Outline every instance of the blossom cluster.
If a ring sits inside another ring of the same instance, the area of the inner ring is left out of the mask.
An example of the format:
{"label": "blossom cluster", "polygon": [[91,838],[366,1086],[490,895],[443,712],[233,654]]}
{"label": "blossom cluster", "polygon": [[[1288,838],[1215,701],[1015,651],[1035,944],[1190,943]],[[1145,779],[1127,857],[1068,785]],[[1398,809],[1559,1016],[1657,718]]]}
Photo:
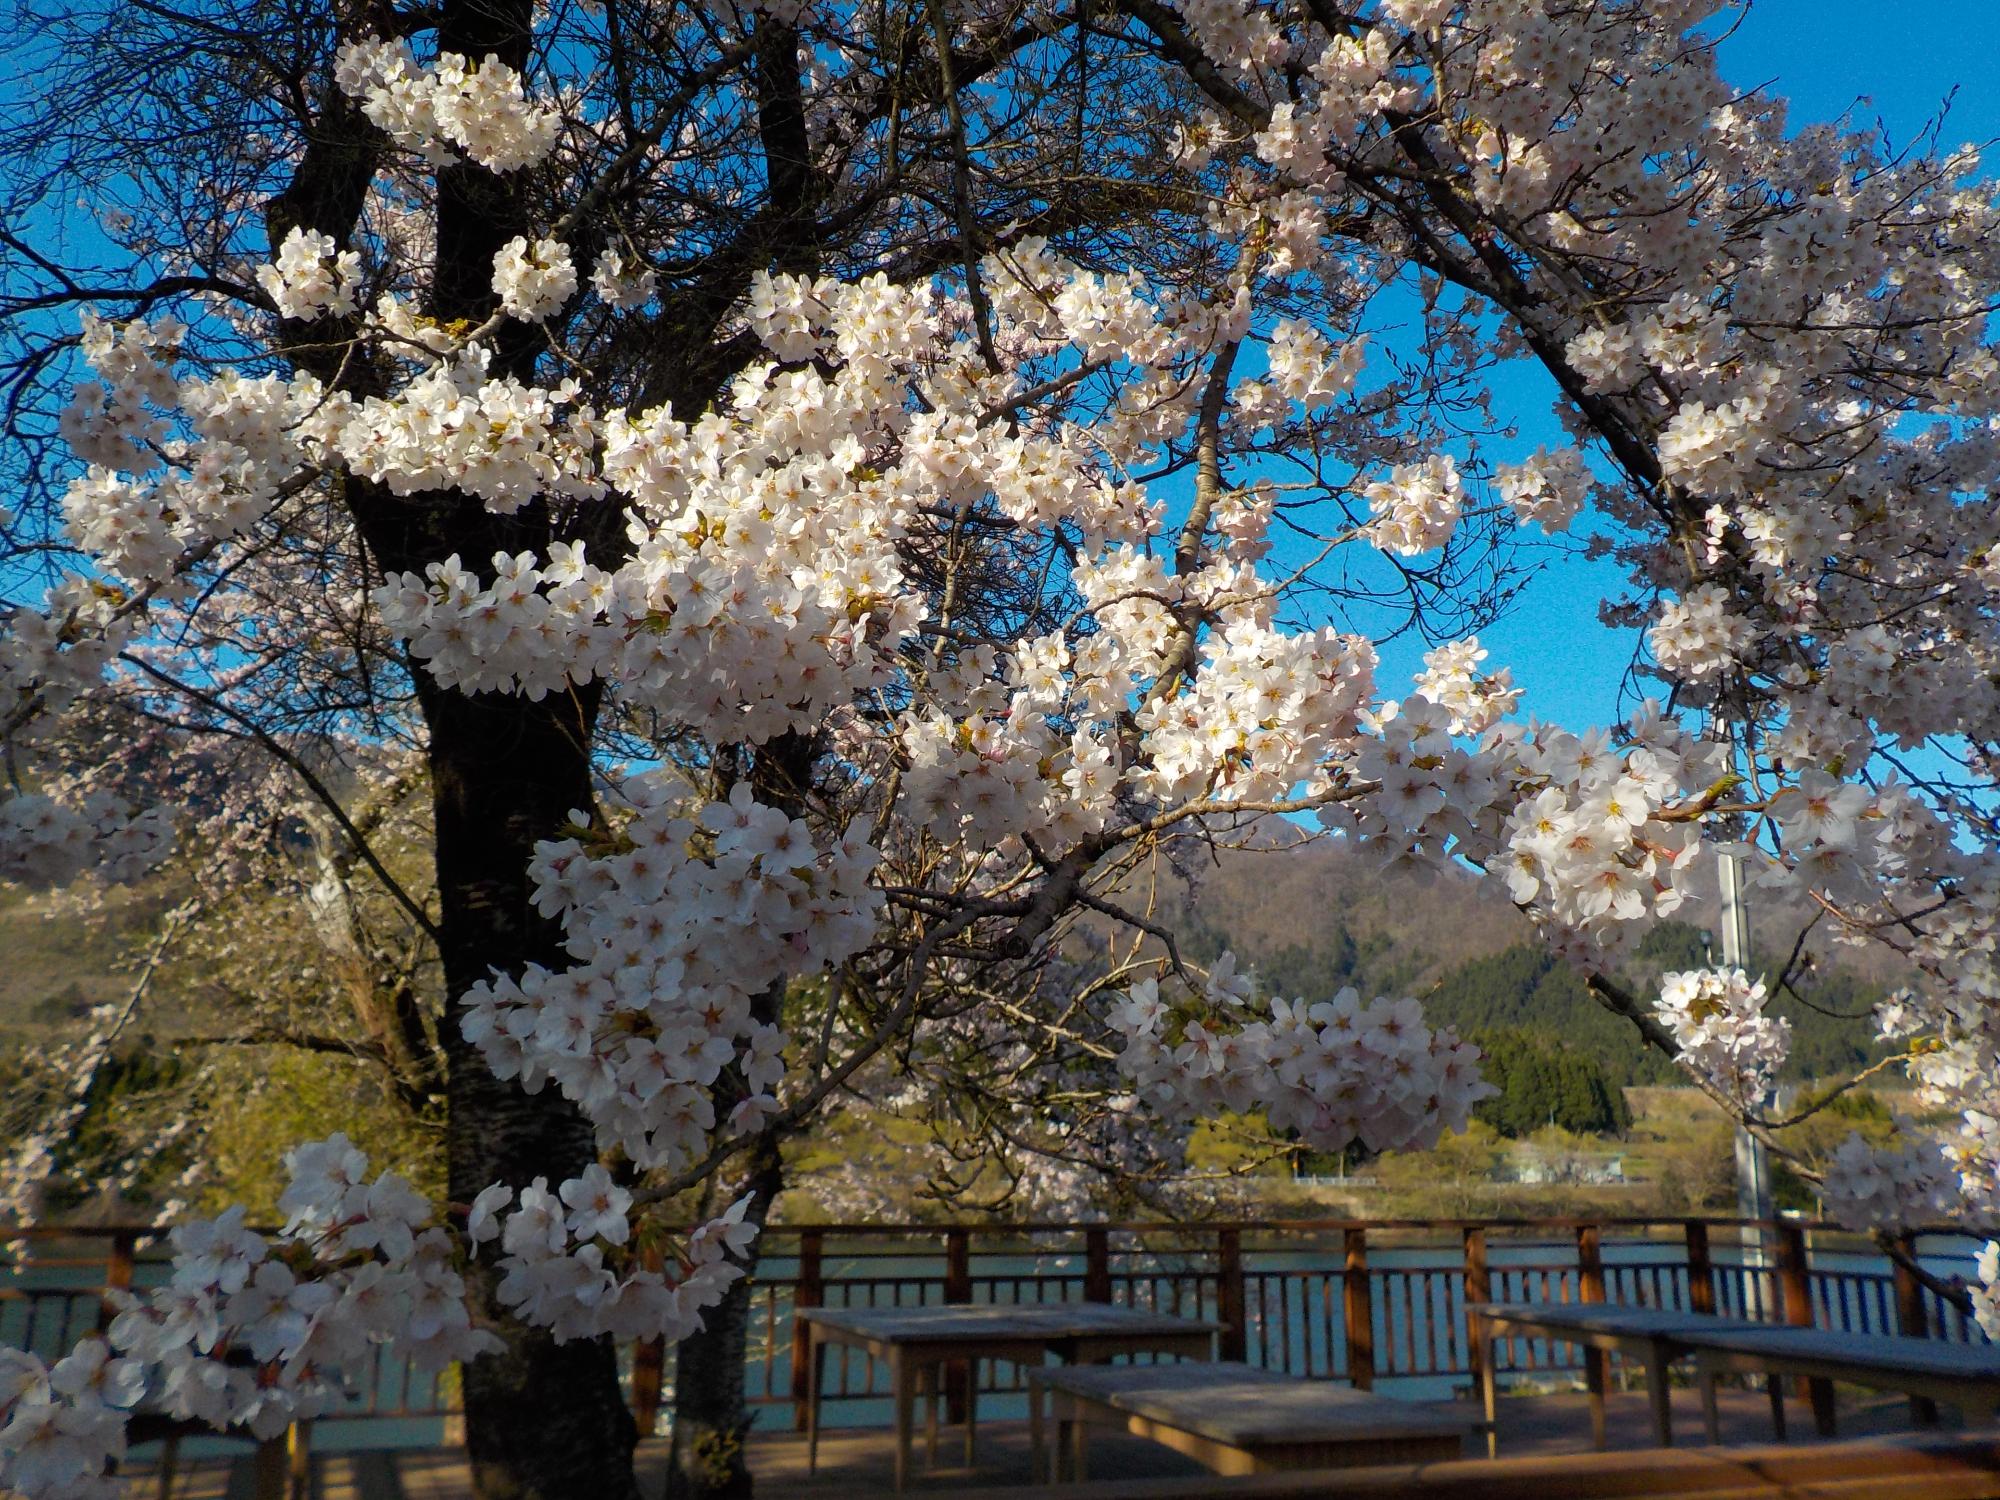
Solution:
{"label": "blossom cluster", "polygon": [[1838,1208],[1842,1221],[1855,1227],[1896,1231],[1932,1226],[1948,1220],[1958,1200],[1960,1183],[1949,1159],[1934,1139],[1908,1138],[1892,1148],[1876,1145],[1854,1132],[1836,1149],[1828,1164],[1823,1185],[1826,1198]]}
{"label": "blossom cluster", "polygon": [[1434,867],[1459,858],[1478,866],[1535,920],[1555,948],[1586,964],[1624,945],[1645,918],[1669,915],[1682,905],[1703,846],[1698,822],[1680,811],[1719,775],[1719,746],[1700,741],[1650,703],[1626,727],[1621,747],[1601,730],[1580,736],[1553,725],[1506,720],[1492,725],[1470,749],[1453,740],[1453,725],[1473,725],[1513,691],[1504,678],[1466,680],[1479,655],[1470,641],[1434,661],[1421,692],[1375,713],[1376,735],[1363,738],[1351,757],[1351,772],[1368,794],[1331,804],[1320,816],[1391,858]]}
{"label": "blossom cluster", "polygon": [[495,513],[509,514],[543,492],[588,500],[603,493],[587,455],[595,438],[594,412],[577,402],[574,387],[529,385],[512,376],[489,379],[490,350],[475,344],[417,376],[393,398],[370,397],[358,403],[334,402],[315,414],[310,434],[360,476],[383,483],[401,497],[455,487],[479,496]]}
{"label": "blossom cluster", "polygon": [[282,317],[305,320],[327,315],[348,316],[357,310],[356,296],[360,279],[360,254],[353,250],[341,251],[330,236],[294,225],[280,245],[274,262],[258,269],[258,279]]}
{"label": "blossom cluster", "polygon": [[173,846],[172,813],[162,806],[134,811],[108,792],[91,793],[72,807],[41,793],[21,793],[0,801],[0,880],[44,888],[65,885],[87,870],[110,882],[133,882],[157,866]]}
{"label": "blossom cluster", "polygon": [[1513,686],[1511,672],[1506,668],[1484,675],[1477,668],[1489,655],[1475,636],[1436,647],[1424,655],[1425,672],[1416,679],[1416,694],[1450,713],[1447,731],[1452,737],[1480,735],[1510,715],[1517,707],[1522,691]]}
{"label": "blossom cluster", "polygon": [[711,1089],[727,1067],[742,1079],[747,1097],[730,1126],[744,1129],[779,1107],[773,1093],[784,1072],[785,1033],[753,1015],[753,998],[789,974],[814,971],[857,952],[873,933],[881,897],[868,883],[877,855],[855,832],[817,847],[806,823],[757,802],[744,782],[701,810],[698,822],[683,816],[668,781],[642,778],[628,785],[631,814],[614,836],[588,847],[577,838],[539,846],[532,869],[539,911],[563,919],[574,964],[558,973],[539,966],[477,986],[463,998],[462,1029],[498,1076],[534,1090],[550,1079],[593,1121],[602,1147],[620,1149],[639,1167],[678,1167],[699,1154],[716,1121]]}
{"label": "blossom cluster", "polygon": [[530,99],[522,75],[491,56],[477,64],[453,53],[441,53],[432,65],[419,65],[405,42],[369,39],[344,44],[336,61],[336,80],[343,91],[359,100],[366,117],[398,143],[441,165],[451,159],[446,142],[491,171],[507,172],[538,163],[551,152],[562,127],[561,114]]}
{"label": "blossom cluster", "polygon": [[[31,1354],[0,1350],[0,1481],[29,1500],[66,1500],[121,1492],[103,1469],[124,1452],[126,1419],[139,1404],[180,1419],[266,1438],[328,1410],[385,1344],[421,1369],[439,1369],[501,1347],[495,1333],[473,1325],[464,1280],[466,1250],[424,1197],[393,1171],[370,1177],[367,1156],[338,1134],[288,1152],[289,1182],[278,1204],[287,1221],[275,1237],[247,1228],[241,1207],[173,1228],[171,1274],[147,1293],[107,1292],[116,1313],[103,1336],[86,1338],[51,1369]],[[630,1266],[630,1196],[594,1166],[551,1193],[542,1179],[524,1189],[511,1213],[512,1190],[496,1184],[473,1205],[463,1233],[472,1250],[499,1239],[503,1303],[563,1339],[613,1330],[625,1336],[678,1338],[742,1271],[739,1262],[756,1230],[744,1221],[748,1199],[692,1232],[666,1272]]]}
{"label": "blossom cluster", "polygon": [[1436,454],[1419,463],[1396,466],[1387,479],[1368,484],[1363,493],[1375,518],[1371,531],[1382,548],[1403,556],[1414,556],[1442,547],[1455,529],[1466,498],[1456,464],[1448,454]]}
{"label": "blossom cluster", "polygon": [[567,246],[556,240],[515,237],[494,255],[493,287],[505,312],[526,323],[542,322],[558,311],[577,291],[578,277]]}
{"label": "blossom cluster", "polygon": [[174,1417],[269,1436],[328,1408],[343,1392],[342,1376],[383,1343],[394,1342],[433,1368],[498,1346],[492,1335],[472,1328],[447,1231],[433,1224],[430,1205],[393,1172],[366,1182],[367,1160],[337,1136],[297,1149],[287,1157],[294,1176],[283,1203],[292,1218],[276,1242],[245,1227],[241,1207],[172,1230],[172,1273],[165,1284],[146,1293],[108,1292],[116,1312],[103,1339],[87,1341],[67,1358],[91,1366],[84,1378],[58,1378],[65,1364],[16,1393],[12,1419],[0,1435],[0,1478],[31,1499],[89,1492],[80,1475],[96,1476],[124,1447],[124,1414],[141,1399]]}
{"label": "blossom cluster", "polygon": [[1153,978],[1134,983],[1107,1017],[1112,1030],[1125,1038],[1118,1064],[1143,1106],[1178,1120],[1194,1120],[1222,1110],[1264,1112],[1274,1130],[1293,1131],[1310,1148],[1334,1152],[1358,1140],[1372,1151],[1426,1149],[1446,1130],[1464,1130],[1473,1104],[1497,1091],[1480,1077],[1478,1050],[1448,1029],[1433,1031],[1424,1024],[1422,1008],[1414,999],[1362,1001],[1351,987],[1323,1001],[1272,999],[1267,1018],[1246,1019],[1251,986],[1226,954],[1205,983],[1206,1017],[1176,1020]]}
{"label": "blossom cluster", "polygon": [[541,1177],[522,1190],[516,1204],[511,1189],[500,1184],[483,1191],[472,1207],[467,1233],[474,1245],[499,1240],[499,1301],[527,1322],[549,1328],[557,1342],[588,1338],[679,1340],[701,1326],[702,1317],[744,1273],[741,1262],[755,1236],[757,1227],[745,1219],[751,1200],[745,1197],[691,1233],[671,1275],[644,1265],[624,1250],[630,1239],[631,1194],[614,1183],[604,1167],[594,1165],[552,1193]]}
{"label": "blossom cluster", "polygon": [[83,354],[97,378],[79,382],[60,419],[59,430],[66,444],[84,462],[114,470],[126,466],[166,438],[166,427],[158,412],[178,403],[178,385],[172,368],[186,329],[175,319],[114,323],[87,312],[83,315],[80,342]]}
{"label": "blossom cluster", "polygon": [[1537,524],[1548,534],[1566,530],[1585,504],[1593,481],[1582,454],[1573,448],[1552,451],[1544,447],[1519,464],[1500,464],[1496,471],[1496,488],[1522,524]]}
{"label": "blossom cluster", "polygon": [[124,1493],[120,1479],[105,1473],[106,1464],[124,1456],[128,1414],[144,1393],[144,1368],[139,1362],[115,1356],[101,1337],[84,1338],[51,1367],[31,1352],[0,1347],[0,1478],[29,1500],[46,1496],[69,1500],[115,1500]]}
{"label": "blossom cluster", "polygon": [[1679,677],[1698,681],[1726,671],[1738,663],[1756,638],[1752,625],[1731,610],[1728,591],[1710,583],[1690,588],[1679,601],[1664,604],[1648,638],[1656,661],[1663,669]]}
{"label": "blossom cluster", "polygon": [[133,637],[138,625],[122,608],[122,595],[80,574],[71,574],[44,592],[39,608],[23,606],[0,613],[0,703],[11,714],[19,705],[38,700],[46,714],[59,714],[100,682],[106,667]]}
{"label": "blossom cluster", "polygon": [[1766,1011],[1767,994],[1763,981],[1752,981],[1742,969],[1704,969],[1664,974],[1654,1012],[1672,1034],[1682,1061],[1732,1099],[1752,1109],[1761,1106],[1790,1051],[1790,1022]]}

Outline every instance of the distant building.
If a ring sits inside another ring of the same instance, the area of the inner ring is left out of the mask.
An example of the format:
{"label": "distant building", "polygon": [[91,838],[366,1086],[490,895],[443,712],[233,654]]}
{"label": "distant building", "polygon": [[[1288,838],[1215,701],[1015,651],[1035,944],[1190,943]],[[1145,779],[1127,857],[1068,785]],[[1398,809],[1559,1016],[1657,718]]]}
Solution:
{"label": "distant building", "polygon": [[1625,1183],[1626,1179],[1623,1154],[1546,1147],[1529,1141],[1514,1144],[1500,1171],[1503,1179],[1524,1184],[1604,1185]]}

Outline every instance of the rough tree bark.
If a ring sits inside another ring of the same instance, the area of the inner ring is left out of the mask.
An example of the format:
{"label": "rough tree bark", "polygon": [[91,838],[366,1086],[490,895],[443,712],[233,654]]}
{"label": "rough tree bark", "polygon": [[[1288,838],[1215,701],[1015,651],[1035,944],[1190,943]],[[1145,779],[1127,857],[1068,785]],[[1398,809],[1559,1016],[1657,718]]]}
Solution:
{"label": "rough tree bark", "polygon": [[[707,1314],[703,1328],[677,1345],[675,1366],[674,1419],[665,1500],[750,1500],[754,1484],[742,1450],[752,1420],[745,1387],[752,1291],[747,1279],[734,1283],[722,1304]],[[747,1191],[757,1194],[746,1218],[762,1226],[784,1182],[777,1135],[766,1134],[747,1153],[742,1167],[711,1197],[715,1208],[723,1208]]]}
{"label": "rough tree bark", "polygon": [[[591,807],[590,746],[598,696],[588,689],[534,703],[501,694],[468,695],[438,687],[419,669],[413,675],[426,722],[434,805],[440,948],[448,995],[454,997],[497,972],[517,976],[528,964],[567,965],[559,926],[535,913],[526,871],[535,843],[558,836],[573,812]],[[476,1318],[503,1338],[505,1350],[464,1371],[465,1430],[476,1490],[483,1500],[637,1500],[631,1457],[637,1434],[618,1385],[614,1351],[607,1340],[562,1345],[506,1316],[495,1300],[492,1270],[476,1266],[468,1278]],[[476,1050],[463,1042],[454,1012],[439,1027],[446,1060],[448,1191],[460,1203],[494,1181],[521,1186],[574,1175],[596,1158],[589,1125],[554,1089],[532,1096],[493,1077]],[[422,570],[453,555],[480,567],[499,551],[546,550],[555,530],[545,504],[496,517],[476,498],[449,491],[404,499],[348,475],[338,490],[356,524],[372,573]],[[438,173],[437,256],[427,312],[442,321],[482,320],[494,304],[491,280],[494,251],[528,226],[517,188],[500,175],[463,161]],[[290,184],[266,206],[272,245],[294,225],[317,229],[349,245],[385,146],[383,138],[336,88],[326,95]],[[440,48],[525,66],[531,36],[533,0],[447,0],[434,11]],[[346,360],[324,326],[292,328],[286,352],[296,363],[355,395],[375,394],[381,375],[367,360]],[[496,340],[496,369],[528,377],[536,360],[531,330],[513,328]],[[391,7],[374,0],[342,13],[343,35],[394,34]]]}
{"label": "rough tree bark", "polygon": [[[559,929],[534,911],[525,870],[535,841],[553,836],[574,810],[589,806],[589,702],[554,696],[539,705],[509,697],[432,690],[425,694],[435,801],[437,862],[447,985],[454,996],[497,969],[514,972],[532,961],[562,965]],[[477,1491],[483,1500],[637,1500],[631,1459],[637,1432],[619,1391],[614,1349],[604,1339],[557,1345],[547,1334],[498,1316],[490,1258],[470,1278],[476,1303],[507,1343],[504,1353],[474,1362],[464,1372],[467,1443]],[[451,1199],[463,1203],[492,1181],[524,1185],[539,1175],[554,1181],[578,1173],[597,1157],[592,1133],[583,1118],[552,1088],[532,1097],[495,1078],[449,1018],[443,1030],[448,1060],[448,1180]]]}

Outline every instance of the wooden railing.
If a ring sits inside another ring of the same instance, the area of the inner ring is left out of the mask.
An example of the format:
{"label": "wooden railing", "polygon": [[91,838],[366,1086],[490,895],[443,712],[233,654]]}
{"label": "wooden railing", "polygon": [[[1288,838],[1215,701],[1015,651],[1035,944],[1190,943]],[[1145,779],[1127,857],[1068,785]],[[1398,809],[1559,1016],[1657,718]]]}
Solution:
{"label": "wooden railing", "polygon": [[[1952,1305],[1903,1268],[1827,1226],[1791,1221],[1540,1218],[1448,1221],[1335,1220],[1177,1225],[1167,1223],[781,1226],[766,1230],[754,1282],[746,1387],[750,1400],[802,1420],[804,1366],[796,1307],[1087,1300],[1144,1307],[1222,1322],[1221,1357],[1370,1387],[1397,1381],[1459,1382],[1478,1374],[1465,1306],[1478,1301],[1584,1301],[1686,1309],[1847,1330],[1967,1339],[1983,1337]],[[51,1352],[98,1326],[101,1287],[141,1285],[165,1273],[147,1229],[0,1229],[26,1251],[0,1279],[0,1342]],[[439,1417],[452,1409],[455,1381],[420,1378],[386,1355],[338,1417]],[[635,1412],[650,1431],[670,1380],[671,1351],[640,1344],[626,1360]],[[1541,1340],[1511,1339],[1495,1349],[1499,1370],[1526,1376],[1569,1371],[1570,1350]],[[885,1400],[881,1375],[857,1355],[828,1368],[828,1400]],[[1018,1370],[987,1365],[978,1372],[982,1392],[1020,1391]]]}

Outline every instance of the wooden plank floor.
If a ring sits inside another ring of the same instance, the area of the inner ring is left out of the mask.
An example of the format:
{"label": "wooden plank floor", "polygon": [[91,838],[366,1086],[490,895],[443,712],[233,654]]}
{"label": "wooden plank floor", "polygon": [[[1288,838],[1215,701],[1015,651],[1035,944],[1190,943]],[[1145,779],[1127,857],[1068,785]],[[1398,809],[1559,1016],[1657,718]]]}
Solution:
{"label": "wooden plank floor", "polygon": [[[888,1500],[892,1454],[889,1433],[880,1429],[833,1429],[822,1438],[819,1473],[808,1479],[804,1437],[790,1432],[752,1433],[748,1453],[761,1495],[786,1500]],[[314,1460],[312,1500],[469,1500],[471,1492],[462,1451],[441,1449],[401,1453],[328,1454]],[[1027,1485],[1030,1455],[1024,1422],[982,1423],[976,1466],[963,1467],[955,1429],[942,1433],[938,1467],[926,1471],[919,1456],[909,1494],[950,1495],[974,1486]],[[1590,1445],[1587,1400],[1579,1394],[1507,1398],[1499,1407],[1502,1458],[1587,1452]],[[1092,1476],[1135,1480],[1201,1474],[1201,1467],[1157,1444],[1106,1433],[1091,1438]],[[250,1500],[249,1462],[212,1460],[183,1466],[174,1488],[175,1500]],[[1842,1439],[1909,1432],[1908,1404],[1901,1397],[1868,1395],[1841,1402],[1840,1435]],[[1725,1445],[1770,1444],[1769,1408],[1761,1392],[1724,1389],[1720,1394]],[[1638,1391],[1609,1398],[1608,1435],[1612,1449],[1638,1450],[1652,1446],[1646,1396]],[[1672,1403],[1677,1444],[1695,1446],[1703,1440],[1697,1393],[1676,1389]],[[641,1446],[642,1495],[657,1496],[662,1492],[665,1443],[656,1439]],[[148,1465],[129,1470],[127,1500],[150,1500],[157,1486]],[[1791,1440],[1796,1443],[1817,1441],[1803,1402],[1789,1402]],[[1468,1440],[1466,1456],[1483,1456],[1483,1442]],[[1957,1428],[1956,1414],[1945,1411],[1944,1426]]]}

